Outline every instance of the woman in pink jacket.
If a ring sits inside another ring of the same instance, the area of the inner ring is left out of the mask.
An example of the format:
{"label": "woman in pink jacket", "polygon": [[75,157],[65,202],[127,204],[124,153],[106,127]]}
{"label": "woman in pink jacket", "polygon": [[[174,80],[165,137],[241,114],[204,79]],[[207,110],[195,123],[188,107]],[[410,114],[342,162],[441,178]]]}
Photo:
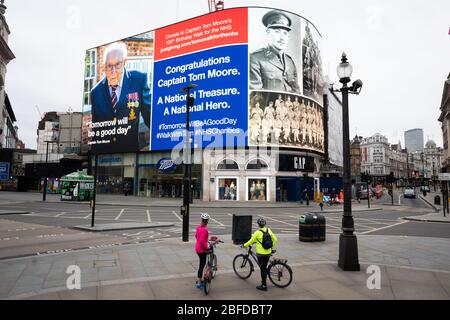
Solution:
{"label": "woman in pink jacket", "polygon": [[199,257],[199,266],[197,275],[198,279],[196,283],[196,287],[200,289],[203,288],[203,270],[205,266],[206,262],[207,251],[209,248],[208,237],[209,239],[209,233],[207,227],[210,217],[208,213],[203,213],[201,216],[202,221],[197,227],[195,236],[196,240],[195,248],[196,252]]}

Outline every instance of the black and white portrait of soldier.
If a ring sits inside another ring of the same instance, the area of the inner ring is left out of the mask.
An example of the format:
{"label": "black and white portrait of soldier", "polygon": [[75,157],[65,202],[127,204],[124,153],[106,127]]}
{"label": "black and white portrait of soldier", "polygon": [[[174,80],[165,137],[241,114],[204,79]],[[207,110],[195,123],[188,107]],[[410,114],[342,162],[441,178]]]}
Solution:
{"label": "black and white portrait of soldier", "polygon": [[250,90],[259,90],[278,91],[301,94],[301,87],[299,80],[300,53],[298,49],[300,42],[299,17],[280,10],[266,10],[254,9],[249,12],[250,28],[249,33],[253,38],[249,39],[250,63]]}

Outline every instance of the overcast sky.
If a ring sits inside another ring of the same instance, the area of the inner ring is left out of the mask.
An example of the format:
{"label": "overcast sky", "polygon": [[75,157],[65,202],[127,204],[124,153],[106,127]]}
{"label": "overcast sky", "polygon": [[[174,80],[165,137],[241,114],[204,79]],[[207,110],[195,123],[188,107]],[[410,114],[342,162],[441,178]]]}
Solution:
{"label": "overcast sky", "polygon": [[[321,0],[308,1],[276,0],[225,0],[225,7],[248,6],[267,6],[292,11],[310,20],[322,34],[324,71],[329,70],[331,79],[336,79],[336,67],[340,61],[341,53],[345,51],[354,70],[352,80],[361,79],[364,84],[360,96],[350,96],[350,135],[368,136],[378,132],[386,136],[392,144],[400,140],[404,148],[404,131],[413,128],[423,128],[425,141],[429,138],[435,140],[438,146],[442,146],[442,133],[437,120],[444,82],[450,72],[450,0],[349,1]],[[75,111],[82,111],[83,70],[85,50],[92,47],[200,15],[208,12],[208,0],[177,1],[119,0],[6,0],[6,18],[11,31],[8,44],[17,58],[8,64],[6,79],[6,88],[16,116],[20,137],[28,148],[36,148],[36,130],[40,117],[35,105],[43,113],[47,111],[67,111],[70,106]]]}

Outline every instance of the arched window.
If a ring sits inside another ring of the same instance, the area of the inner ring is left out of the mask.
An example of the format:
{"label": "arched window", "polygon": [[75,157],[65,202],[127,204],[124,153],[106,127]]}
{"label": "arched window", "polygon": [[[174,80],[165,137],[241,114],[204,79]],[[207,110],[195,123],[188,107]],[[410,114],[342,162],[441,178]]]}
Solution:
{"label": "arched window", "polygon": [[238,165],[234,160],[226,158],[227,159],[225,159],[218,163],[217,168],[217,170],[239,170],[239,166]]}
{"label": "arched window", "polygon": [[247,165],[247,170],[266,170],[268,169],[268,165],[267,162],[261,159],[257,158],[257,159],[250,160]]}

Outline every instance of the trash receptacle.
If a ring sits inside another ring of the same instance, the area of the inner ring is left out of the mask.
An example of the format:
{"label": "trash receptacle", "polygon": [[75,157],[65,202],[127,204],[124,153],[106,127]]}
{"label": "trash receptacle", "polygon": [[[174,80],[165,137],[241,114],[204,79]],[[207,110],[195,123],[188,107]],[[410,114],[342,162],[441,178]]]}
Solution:
{"label": "trash receptacle", "polygon": [[299,221],[299,240],[303,242],[325,241],[326,235],[326,221],[324,216],[320,214],[314,213],[316,214],[308,213],[304,215],[301,215]]}
{"label": "trash receptacle", "polygon": [[439,195],[436,195],[434,198],[434,204],[436,205],[440,205],[440,199]]}
{"label": "trash receptacle", "polygon": [[252,215],[239,215],[233,214],[232,227],[232,240],[234,244],[242,244],[246,242],[251,238],[252,230]]}

